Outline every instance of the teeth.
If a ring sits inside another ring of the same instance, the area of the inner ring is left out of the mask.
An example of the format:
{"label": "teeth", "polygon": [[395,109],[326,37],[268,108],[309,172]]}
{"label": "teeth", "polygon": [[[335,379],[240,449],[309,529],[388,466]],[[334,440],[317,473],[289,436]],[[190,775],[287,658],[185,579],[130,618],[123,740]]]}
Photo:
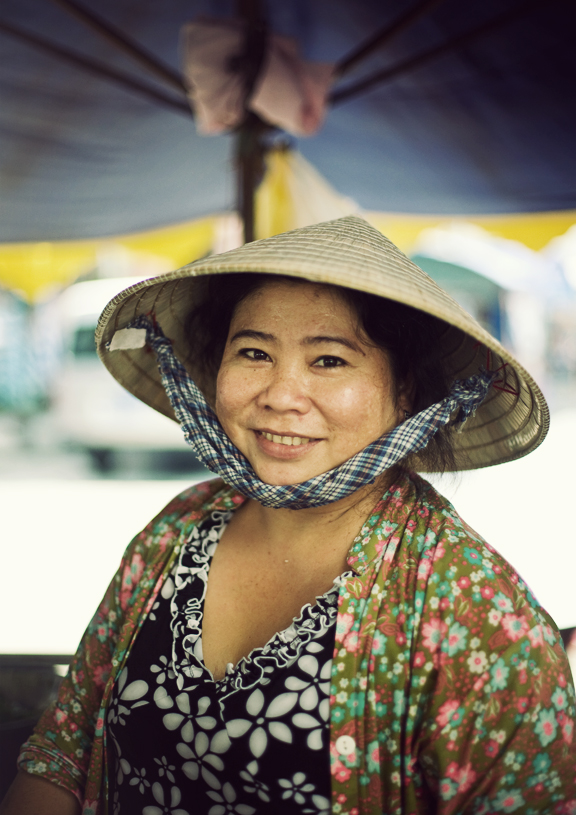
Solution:
{"label": "teeth", "polygon": [[309,443],[310,439],[308,438],[299,437],[283,436],[272,434],[266,432],[262,432],[262,434],[266,439],[275,443],[282,444],[290,446],[296,446]]}

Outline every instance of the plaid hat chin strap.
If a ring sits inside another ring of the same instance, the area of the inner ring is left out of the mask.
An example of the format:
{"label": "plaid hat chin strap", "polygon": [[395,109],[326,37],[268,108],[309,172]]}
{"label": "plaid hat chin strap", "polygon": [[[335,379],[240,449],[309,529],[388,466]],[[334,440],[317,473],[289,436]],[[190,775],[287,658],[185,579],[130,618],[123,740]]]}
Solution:
{"label": "plaid hat chin strap", "polygon": [[457,380],[446,398],[411,417],[337,467],[299,484],[280,486],[267,484],[259,479],[249,462],[226,435],[215,413],[174,353],[171,342],[147,316],[141,316],[129,326],[116,332],[108,347],[110,351],[148,346],[154,350],[163,385],[186,439],[202,463],[245,496],[258,501],[265,507],[300,509],[322,506],[338,501],[360,488],[373,482],[378,476],[410,454],[424,448],[437,431],[451,421],[453,412],[458,411],[455,421],[461,427],[469,416],[473,415],[488,393],[496,373],[483,371],[465,380]]}

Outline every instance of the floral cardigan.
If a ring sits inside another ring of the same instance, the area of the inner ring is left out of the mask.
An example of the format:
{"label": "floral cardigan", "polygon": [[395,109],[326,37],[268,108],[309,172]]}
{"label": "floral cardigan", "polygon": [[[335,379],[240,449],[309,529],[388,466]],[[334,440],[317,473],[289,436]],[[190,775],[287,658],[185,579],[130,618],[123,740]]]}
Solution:
{"label": "floral cardigan", "polygon": [[[330,742],[333,814],[388,815],[522,813],[529,815],[576,813],[576,761],[573,737],[575,701],[570,671],[556,626],[509,564],[461,520],[451,505],[418,475],[404,475],[380,500],[350,548],[347,564],[357,573],[341,586],[332,672]],[[211,510],[236,508],[244,499],[217,479],[192,488],[175,498],[130,544],[120,566],[82,640],[55,702],[47,710],[20,755],[20,768],[64,786],[82,801],[84,815],[107,812],[105,713],[114,682],[178,552],[195,524]]]}

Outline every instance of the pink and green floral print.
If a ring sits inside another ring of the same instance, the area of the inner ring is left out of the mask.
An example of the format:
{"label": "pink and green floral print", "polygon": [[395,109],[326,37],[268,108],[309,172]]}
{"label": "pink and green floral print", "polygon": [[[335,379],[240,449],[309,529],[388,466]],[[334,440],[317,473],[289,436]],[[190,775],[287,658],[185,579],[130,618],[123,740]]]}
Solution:
{"label": "pink and green floral print", "polygon": [[338,815],[386,815],[524,813],[528,815],[576,813],[576,757],[573,735],[575,700],[570,671],[556,626],[509,564],[461,520],[451,505],[421,478],[413,476],[392,489],[375,508],[352,547],[347,563],[359,573],[342,588],[332,674],[331,719],[332,812]]}

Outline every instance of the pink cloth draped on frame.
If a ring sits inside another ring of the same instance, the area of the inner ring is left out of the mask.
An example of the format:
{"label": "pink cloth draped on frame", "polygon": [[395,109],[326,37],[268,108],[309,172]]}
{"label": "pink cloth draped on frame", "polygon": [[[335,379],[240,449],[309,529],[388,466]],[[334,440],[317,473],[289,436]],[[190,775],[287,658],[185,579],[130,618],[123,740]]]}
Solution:
{"label": "pink cloth draped on frame", "polygon": [[215,135],[234,128],[242,122],[247,108],[258,114],[265,121],[297,136],[313,135],[321,126],[325,115],[327,95],[333,78],[333,64],[310,62],[300,58],[297,44],[293,39],[272,34],[268,35],[263,63],[248,100],[246,96],[245,80],[240,72],[232,70],[229,64],[243,52],[245,32],[243,22],[216,20],[201,18],[182,27],[183,72],[189,88],[189,97],[195,112],[198,131],[205,135]]}

